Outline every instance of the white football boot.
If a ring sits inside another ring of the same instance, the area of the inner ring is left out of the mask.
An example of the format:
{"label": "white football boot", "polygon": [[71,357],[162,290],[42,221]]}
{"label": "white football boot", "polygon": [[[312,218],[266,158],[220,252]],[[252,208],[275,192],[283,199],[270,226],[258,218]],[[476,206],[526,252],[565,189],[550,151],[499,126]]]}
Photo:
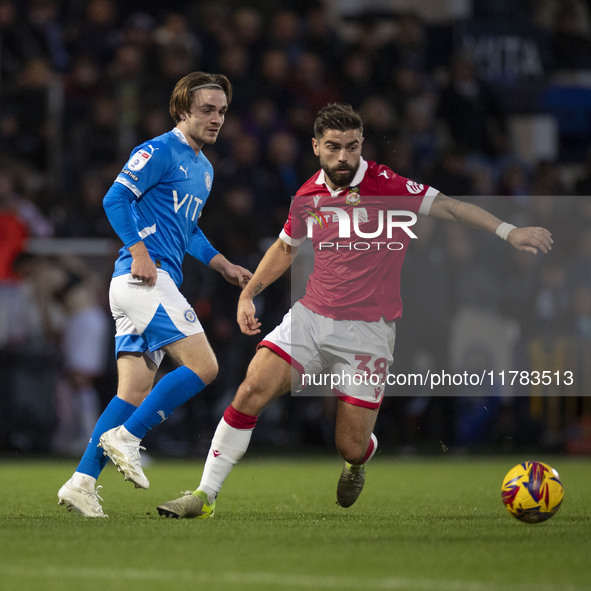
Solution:
{"label": "white football boot", "polygon": [[58,505],[65,505],[68,511],[74,511],[86,517],[101,517],[105,518],[109,516],[104,513],[101,505],[99,501],[103,499],[98,495],[98,490],[103,487],[99,486],[95,489],[93,485],[89,488],[83,488],[74,486],[71,478],[58,490]]}
{"label": "white football boot", "polygon": [[117,468],[117,470],[123,474],[125,479],[133,482],[136,488],[149,489],[149,482],[143,471],[141,464],[140,451],[146,449],[140,445],[140,440],[129,433],[122,425],[106,432],[101,435],[98,446],[102,448],[107,456],[111,459]]}

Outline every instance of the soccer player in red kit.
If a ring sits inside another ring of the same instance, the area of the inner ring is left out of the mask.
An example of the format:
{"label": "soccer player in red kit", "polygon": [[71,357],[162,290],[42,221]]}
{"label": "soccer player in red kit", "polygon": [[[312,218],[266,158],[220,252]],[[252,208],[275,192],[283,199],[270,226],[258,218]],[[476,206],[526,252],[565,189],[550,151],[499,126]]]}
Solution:
{"label": "soccer player in red kit", "polygon": [[227,475],[245,453],[259,414],[272,399],[301,386],[303,377],[328,372],[344,377],[333,391],[337,399],[335,444],[345,463],[337,487],[337,503],[347,508],[357,500],[365,481],[365,466],[376,451],[377,443],[373,430],[383,396],[388,368],[392,362],[397,318],[401,317],[400,281],[402,264],[410,240],[416,237],[411,229],[417,214],[458,222],[497,234],[517,249],[535,254],[551,250],[552,238],[547,229],[536,227],[515,228],[479,207],[446,197],[435,189],[401,177],[387,167],[362,159],[363,128],[360,116],[350,106],[333,103],[322,108],[315,119],[312,146],[322,168],[298,190],[279,238],[268,250],[241,295],[236,316],[243,334],[256,335],[261,331],[253,299],[288,269],[300,245],[310,237],[315,251],[314,268],[308,280],[305,295],[289,310],[281,324],[263,339],[230,406],[226,409],[213,437],[198,489],[158,507],[159,514],[174,518],[211,517],[215,510],[215,500]]}

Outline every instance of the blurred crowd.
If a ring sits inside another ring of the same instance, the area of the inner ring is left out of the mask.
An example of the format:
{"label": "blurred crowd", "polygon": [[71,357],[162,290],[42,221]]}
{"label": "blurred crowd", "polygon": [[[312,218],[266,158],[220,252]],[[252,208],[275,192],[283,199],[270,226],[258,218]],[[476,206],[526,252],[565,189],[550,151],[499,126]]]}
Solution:
{"label": "blurred crowd", "polygon": [[[353,13],[349,2],[311,0],[285,1],[118,2],[114,0],[0,0],[0,280],[3,312],[0,327],[0,371],[8,373],[34,349],[57,351],[61,398],[47,424],[56,451],[68,451],[68,441],[78,444],[93,416],[115,390],[106,294],[108,279],[73,257],[39,257],[26,254],[28,238],[102,238],[116,240],[102,209],[102,198],[135,145],[172,128],[167,102],[176,80],[194,69],[227,74],[234,87],[234,97],[217,144],[205,151],[215,170],[214,188],[200,224],[211,242],[232,261],[253,269],[284,223],[293,193],[319,166],[310,144],[314,115],[326,102],[345,101],[360,111],[364,121],[364,158],[388,165],[399,174],[433,186],[445,194],[475,202],[515,225],[543,225],[552,231],[556,247],[550,255],[536,257],[516,252],[493,236],[421,218],[402,273],[405,316],[399,326],[395,371],[406,372],[466,365],[459,322],[470,312],[483,326],[507,326],[507,347],[520,366],[577,364],[591,335],[591,97],[591,6],[587,0],[473,0],[460,18],[454,11],[459,3],[440,0],[437,20],[407,2],[379,2],[379,13],[364,3]],[[563,447],[589,408],[583,397],[573,404],[539,404],[494,390],[455,400],[418,389],[384,401],[383,443],[417,447],[433,440],[444,447],[541,439]],[[195,402],[168,421],[156,445],[170,453],[190,453],[199,430],[206,448],[212,428],[240,380],[257,343],[240,335],[234,320],[236,293],[193,260],[186,260],[184,292],[194,306],[220,359],[221,376],[205,395],[209,403]],[[259,436],[280,444],[329,442],[331,400],[287,399],[268,411]],[[258,303],[264,330],[274,327],[290,303],[289,276],[262,294]],[[66,345],[69,329],[84,309],[95,362],[79,368],[69,357],[81,344]],[[547,115],[555,125],[523,151],[513,123],[527,115]],[[486,30],[514,40],[515,53],[505,47],[496,68]],[[573,389],[556,394],[585,397],[582,377]],[[64,417],[71,400],[78,400],[78,417]],[[25,286],[26,295],[14,302],[15,286]],[[566,341],[566,362],[555,349]],[[0,447],[19,447],[16,441],[0,441]]]}

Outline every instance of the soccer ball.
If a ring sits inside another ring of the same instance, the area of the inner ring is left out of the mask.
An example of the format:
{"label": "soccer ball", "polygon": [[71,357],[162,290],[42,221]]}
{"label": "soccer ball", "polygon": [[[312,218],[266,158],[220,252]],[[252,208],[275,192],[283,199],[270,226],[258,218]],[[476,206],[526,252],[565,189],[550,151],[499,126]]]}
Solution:
{"label": "soccer ball", "polygon": [[527,461],[513,467],[504,478],[501,489],[502,499],[506,509],[515,518],[526,523],[538,523],[547,520],[557,512],[563,500],[564,490],[557,471],[547,464],[535,461]]}

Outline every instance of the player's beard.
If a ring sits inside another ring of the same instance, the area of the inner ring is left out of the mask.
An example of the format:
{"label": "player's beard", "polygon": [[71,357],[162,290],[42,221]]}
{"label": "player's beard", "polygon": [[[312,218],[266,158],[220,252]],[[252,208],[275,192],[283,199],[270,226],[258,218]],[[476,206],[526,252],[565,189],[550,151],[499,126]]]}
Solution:
{"label": "player's beard", "polygon": [[334,167],[330,168],[326,166],[323,166],[324,173],[333,184],[338,187],[345,187],[350,185],[359,167],[359,162],[355,167],[345,164],[339,164]]}

